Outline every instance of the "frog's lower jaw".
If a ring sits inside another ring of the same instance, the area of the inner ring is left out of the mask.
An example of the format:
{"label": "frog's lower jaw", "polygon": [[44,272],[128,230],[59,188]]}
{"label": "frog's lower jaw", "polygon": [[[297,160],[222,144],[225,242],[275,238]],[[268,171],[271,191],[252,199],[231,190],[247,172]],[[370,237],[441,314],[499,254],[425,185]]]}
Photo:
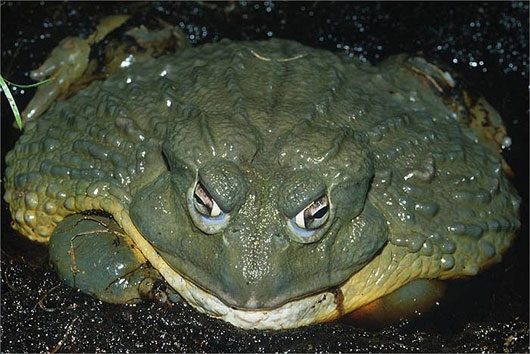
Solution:
{"label": "frog's lower jaw", "polygon": [[[125,232],[129,235],[148,260],[160,273],[165,279],[185,300],[199,311],[228,322],[236,326],[247,329],[285,329],[334,320],[383,296],[399,288],[419,276],[424,276],[423,272],[430,267],[411,267],[414,258],[401,248],[393,246],[386,247],[375,259],[339,287],[289,302],[272,309],[256,309],[248,310],[231,308],[214,295],[202,289],[176,272],[156,251],[153,247],[139,232],[126,212],[122,210],[118,213],[113,213]],[[417,269],[418,275],[409,270],[413,268]],[[400,269],[408,269],[408,272],[401,272]]]}

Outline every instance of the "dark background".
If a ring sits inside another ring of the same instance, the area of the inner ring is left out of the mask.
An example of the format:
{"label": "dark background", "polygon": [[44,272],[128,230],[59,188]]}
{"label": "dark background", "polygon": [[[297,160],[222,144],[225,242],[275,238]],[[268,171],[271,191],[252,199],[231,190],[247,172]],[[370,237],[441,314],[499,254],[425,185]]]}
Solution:
{"label": "dark background", "polygon": [[[403,52],[423,55],[430,60],[449,69],[476,94],[485,96],[505,120],[513,145],[503,154],[516,173],[513,182],[523,199],[520,236],[501,264],[467,282],[460,282],[449,291],[453,294],[436,311],[413,322],[406,321],[380,330],[360,329],[341,322],[319,325],[288,331],[245,331],[197,313],[187,305],[177,305],[170,309],[154,304],[123,306],[105,304],[62,285],[46,264],[46,250],[21,239],[10,229],[7,205],[2,204],[1,352],[40,351],[135,351],[139,352],[206,351],[294,351],[299,352],[312,351],[409,351],[432,352],[445,351],[528,352],[528,47],[529,15],[528,2],[429,2],[384,3],[312,2],[275,3],[263,2],[172,3],[168,2],[135,3],[59,2],[1,2],[1,74],[9,80],[18,83],[30,83],[28,72],[40,65],[56,44],[65,36],[88,36],[100,18],[110,14],[133,13],[132,23],[153,23],[157,17],[180,27],[195,45],[223,38],[253,40],[275,37],[293,39],[308,45],[345,53],[376,63],[390,55]],[[20,134],[11,125],[13,117],[2,95],[2,161]],[[20,108],[26,105],[35,90],[18,88],[13,92]]]}

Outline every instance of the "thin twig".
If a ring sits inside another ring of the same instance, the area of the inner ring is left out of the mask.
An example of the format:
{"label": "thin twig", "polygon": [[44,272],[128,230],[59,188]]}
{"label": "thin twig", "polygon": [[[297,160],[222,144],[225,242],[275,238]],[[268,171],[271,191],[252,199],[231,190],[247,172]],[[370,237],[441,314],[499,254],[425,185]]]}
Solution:
{"label": "thin twig", "polygon": [[73,309],[77,307],[77,304],[74,303],[63,308],[61,307],[47,307],[45,303],[44,302],[47,296],[54,290],[62,284],[60,283],[59,283],[53,287],[46,292],[38,301],[36,306],[35,307],[38,305],[42,310],[49,312],[53,312],[57,310],[68,310]]}
{"label": "thin twig", "polygon": [[51,349],[49,353],[56,353],[62,346],[66,340],[72,329],[74,324],[79,318],[80,317],[77,317],[73,319],[67,328],[65,333],[62,339]]}
{"label": "thin twig", "polygon": [[49,293],[56,289],[60,284],[61,283],[58,283],[50,289],[46,291],[44,295],[38,300],[37,305],[43,310],[48,312],[52,312],[57,310],[59,308],[51,308],[47,307],[44,303],[44,299],[49,295]]}
{"label": "thin twig", "polygon": [[8,267],[2,275],[6,284],[10,290],[14,291],[18,291],[19,289],[15,287],[9,279],[8,274],[8,269],[11,267]]}

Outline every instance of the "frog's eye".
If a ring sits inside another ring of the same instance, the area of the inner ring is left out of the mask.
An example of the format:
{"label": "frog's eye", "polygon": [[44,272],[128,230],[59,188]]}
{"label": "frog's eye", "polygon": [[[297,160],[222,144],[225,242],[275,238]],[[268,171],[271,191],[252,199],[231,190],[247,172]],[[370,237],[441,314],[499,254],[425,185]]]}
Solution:
{"label": "frog's eye", "polygon": [[194,192],[193,199],[193,203],[195,208],[198,212],[204,216],[212,218],[216,218],[220,216],[223,212],[215,201],[202,185],[200,182],[197,182]]}
{"label": "frog's eye", "polygon": [[308,230],[314,230],[319,228],[328,220],[329,216],[329,206],[328,199],[326,195],[324,195],[310,204],[296,215],[293,220],[297,227],[301,229]]}
{"label": "frog's eye", "polygon": [[197,181],[194,186],[188,190],[187,201],[189,212],[194,224],[202,231],[207,234],[214,234],[218,233],[228,225],[230,218],[230,214],[222,210],[212,196],[203,185],[201,182]]}

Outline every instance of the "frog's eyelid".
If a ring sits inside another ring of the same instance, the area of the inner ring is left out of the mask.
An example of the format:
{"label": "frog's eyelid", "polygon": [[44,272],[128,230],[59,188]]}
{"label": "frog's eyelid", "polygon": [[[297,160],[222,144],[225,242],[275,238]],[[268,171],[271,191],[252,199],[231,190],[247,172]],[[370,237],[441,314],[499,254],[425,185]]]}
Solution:
{"label": "frog's eyelid", "polygon": [[[297,214],[303,211],[308,208],[311,204],[320,199],[328,195],[328,189],[324,185],[316,187],[310,192],[304,192],[304,195],[308,198],[298,201],[296,207],[293,204],[293,208],[290,210],[297,210],[296,213],[286,212],[287,216],[290,218],[294,218]],[[286,189],[290,195],[293,193],[293,189],[288,187]]]}

